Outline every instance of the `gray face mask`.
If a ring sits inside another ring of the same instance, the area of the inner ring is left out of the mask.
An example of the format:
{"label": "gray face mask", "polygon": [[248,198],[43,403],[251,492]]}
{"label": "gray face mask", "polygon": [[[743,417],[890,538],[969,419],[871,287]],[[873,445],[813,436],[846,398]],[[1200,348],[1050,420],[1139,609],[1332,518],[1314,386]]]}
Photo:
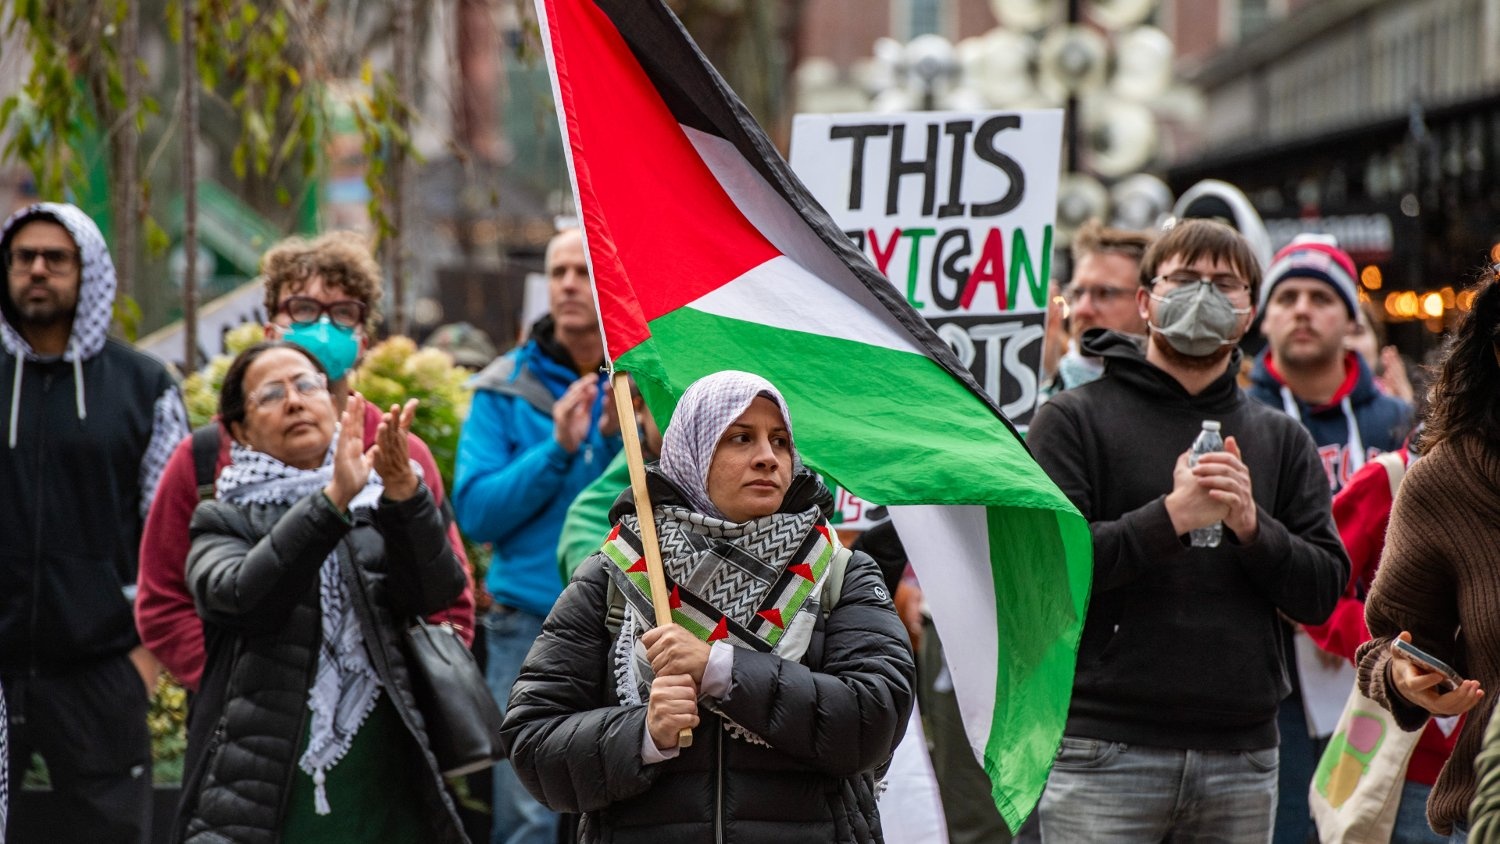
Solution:
{"label": "gray face mask", "polygon": [[1204,357],[1239,339],[1236,335],[1240,317],[1251,312],[1250,308],[1235,308],[1231,301],[1210,284],[1200,282],[1179,287],[1164,296],[1149,294],[1159,305],[1157,312],[1158,323],[1150,327],[1164,336],[1170,345],[1181,354],[1196,357]]}

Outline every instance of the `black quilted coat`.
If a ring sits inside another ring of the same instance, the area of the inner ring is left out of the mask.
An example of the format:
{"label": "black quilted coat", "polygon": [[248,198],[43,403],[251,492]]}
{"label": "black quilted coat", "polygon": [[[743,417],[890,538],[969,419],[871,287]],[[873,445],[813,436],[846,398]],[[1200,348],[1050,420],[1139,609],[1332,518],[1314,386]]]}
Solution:
{"label": "black quilted coat", "polygon": [[[601,554],[585,562],[552,610],[514,685],[502,733],[512,763],[531,794],[555,811],[582,813],[580,841],[621,843],[878,842],[882,839],[873,793],[874,771],[887,761],[903,733],[912,706],[914,669],[907,635],[893,608],[877,567],[868,556],[857,552],[850,561],[838,605],[823,619],[801,664],[745,649],[735,651],[730,694],[720,707],[731,719],[769,742],[765,748],[728,735],[717,716],[702,706],[693,745],[668,761],[645,766],[640,759],[647,707],[617,705],[610,636],[606,626],[607,576]],[[782,508],[793,512],[827,500],[828,493],[814,475],[797,475]],[[658,475],[652,475],[652,500],[663,504],[681,496]],[[613,522],[634,508],[625,495],[611,514]]]}
{"label": "black quilted coat", "polygon": [[195,704],[193,723],[204,734],[191,737],[175,840],[253,844],[278,842],[308,714],[307,701],[321,640],[318,578],[322,561],[335,550],[374,667],[403,724],[420,747],[428,769],[413,774],[416,795],[392,795],[392,799],[419,799],[434,842],[466,842],[459,819],[427,745],[423,720],[416,707],[398,638],[407,621],[447,607],[465,586],[465,575],[447,540],[444,523],[424,485],[413,498],[355,511],[352,528],[320,492],[291,505],[234,505],[206,500],[194,513],[186,578],[204,621],[208,652],[201,693]]}

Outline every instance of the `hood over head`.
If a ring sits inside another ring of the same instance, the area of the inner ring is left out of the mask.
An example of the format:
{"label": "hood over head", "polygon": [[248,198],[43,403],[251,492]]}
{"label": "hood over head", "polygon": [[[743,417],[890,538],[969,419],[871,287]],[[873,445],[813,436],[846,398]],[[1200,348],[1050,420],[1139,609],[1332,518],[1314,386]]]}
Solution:
{"label": "hood over head", "polygon": [[[104,346],[112,320],[117,281],[111,257],[102,234],[93,220],[75,205],[45,202],[32,205],[13,214],[0,230],[0,252],[8,251],[12,238],[22,226],[38,219],[62,224],[76,244],[80,257],[80,290],[70,338],[62,359],[73,363],[96,356]],[[18,327],[19,314],[11,300],[8,284],[0,288],[0,343],[8,353],[31,360],[40,358],[21,335]]]}
{"label": "hood over head", "polygon": [[[31,221],[42,220],[58,223],[67,230],[79,252],[80,276],[77,307],[62,360],[72,364],[77,419],[84,420],[87,416],[82,362],[97,355],[104,347],[112,320],[117,281],[112,261],[102,234],[92,219],[73,204],[47,202],[34,204],[13,214],[0,229],[0,253],[8,252],[12,239],[18,230]],[[0,344],[6,352],[18,358],[11,387],[10,415],[7,427],[7,444],[13,450],[16,446],[24,366],[22,362],[42,359],[18,331],[19,313],[11,299],[8,282],[0,287]]]}

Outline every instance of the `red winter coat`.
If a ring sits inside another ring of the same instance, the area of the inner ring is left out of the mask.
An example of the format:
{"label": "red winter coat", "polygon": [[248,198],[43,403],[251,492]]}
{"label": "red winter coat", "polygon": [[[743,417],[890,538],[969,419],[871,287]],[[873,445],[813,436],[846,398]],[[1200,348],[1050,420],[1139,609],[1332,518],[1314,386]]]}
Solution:
{"label": "red winter coat", "polygon": [[[185,564],[190,544],[189,525],[199,500],[190,436],[177,445],[164,470],[142,533],[135,613],[136,625],[143,644],[188,690],[197,691],[206,654],[202,624],[185,580]],[[474,603],[472,575],[456,525],[448,525],[448,539],[466,572],[468,583],[452,607],[429,618],[433,622],[451,622],[469,644],[474,636]],[[436,504],[442,506],[445,494],[442,479],[428,447],[415,435],[408,435],[409,456],[418,463]],[[372,446],[381,418],[380,409],[371,404],[366,404],[365,447]],[[215,476],[229,463],[230,437],[222,430]]]}
{"label": "red winter coat", "polygon": [[[1356,648],[1372,638],[1366,626],[1362,594],[1373,581],[1383,549],[1393,501],[1387,472],[1380,462],[1371,460],[1351,478],[1349,482],[1333,499],[1333,514],[1351,563],[1351,576],[1345,591],[1328,620],[1323,625],[1307,625],[1306,630],[1318,647],[1354,662]],[[1456,725],[1451,736],[1445,736],[1434,719],[1426,725],[1407,769],[1407,780],[1432,785],[1453,750],[1459,731]],[[1407,466],[1411,459],[1405,447],[1395,452]]]}

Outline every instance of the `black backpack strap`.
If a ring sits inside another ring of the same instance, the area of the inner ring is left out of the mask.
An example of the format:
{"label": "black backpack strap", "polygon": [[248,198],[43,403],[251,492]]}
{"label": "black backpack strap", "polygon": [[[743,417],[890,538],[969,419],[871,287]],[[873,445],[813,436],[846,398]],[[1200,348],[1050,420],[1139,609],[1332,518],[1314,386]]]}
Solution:
{"label": "black backpack strap", "polygon": [[220,447],[221,428],[217,422],[211,422],[191,431],[191,446],[199,501],[215,498],[215,484],[217,473],[217,464]]}

